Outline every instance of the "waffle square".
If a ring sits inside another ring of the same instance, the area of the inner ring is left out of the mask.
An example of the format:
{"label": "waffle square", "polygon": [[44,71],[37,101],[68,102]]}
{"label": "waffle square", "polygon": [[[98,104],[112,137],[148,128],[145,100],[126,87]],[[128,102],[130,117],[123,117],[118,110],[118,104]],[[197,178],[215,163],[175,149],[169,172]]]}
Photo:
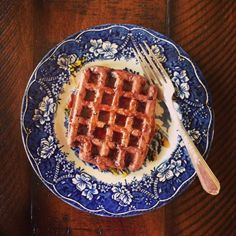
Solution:
{"label": "waffle square", "polygon": [[79,79],[79,83],[70,115],[68,134],[68,145],[80,148],[79,158],[86,162],[92,163],[102,170],[106,170],[110,168],[116,168],[122,170],[127,168],[131,171],[135,171],[141,168],[145,160],[148,151],[149,145],[155,131],[155,119],[154,121],[157,93],[157,87],[147,85],[145,78],[139,75],[136,75],[123,70],[117,70],[105,67],[95,66],[83,70],[78,73]]}

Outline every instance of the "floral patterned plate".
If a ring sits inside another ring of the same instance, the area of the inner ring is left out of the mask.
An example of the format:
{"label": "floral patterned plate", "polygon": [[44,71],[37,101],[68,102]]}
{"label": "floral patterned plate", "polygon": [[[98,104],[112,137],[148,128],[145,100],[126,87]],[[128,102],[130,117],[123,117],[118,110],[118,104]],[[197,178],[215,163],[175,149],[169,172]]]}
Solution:
{"label": "floral patterned plate", "polygon": [[69,112],[68,103],[70,95],[76,87],[78,83],[74,75],[82,66],[101,65],[124,69],[137,73],[143,73],[132,51],[133,45],[145,41],[149,44],[168,72],[176,88],[176,96],[177,108],[182,119],[184,125],[202,154],[206,157],[209,150],[213,135],[213,123],[211,101],[203,78],[198,68],[189,58],[186,52],[168,38],[152,30],[133,25],[101,25],[77,33],[69,37],[48,52],[38,65],[32,75],[27,86],[23,100],[21,118],[22,138],[27,155],[33,168],[41,180],[50,190],[64,201],[75,207],[88,212],[103,216],[130,216],[140,214],[162,206],[170,201],[185,189],[193,179],[195,172],[192,166],[187,152],[180,137],[174,128],[168,116],[168,111],[162,102],[158,102],[156,122],[168,135],[169,145],[165,145],[162,132],[157,132],[151,144],[146,163],[141,169],[133,173],[119,172],[113,170],[102,172],[93,166],[87,164],[77,158],[76,153],[80,150],[71,150],[66,144],[66,138]]}

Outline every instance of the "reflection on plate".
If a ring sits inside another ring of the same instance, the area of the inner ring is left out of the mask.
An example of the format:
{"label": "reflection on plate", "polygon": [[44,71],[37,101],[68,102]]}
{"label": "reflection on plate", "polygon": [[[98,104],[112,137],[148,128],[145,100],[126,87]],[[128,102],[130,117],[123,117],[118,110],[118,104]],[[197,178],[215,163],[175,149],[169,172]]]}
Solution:
{"label": "reflection on plate", "polygon": [[137,73],[144,74],[132,51],[133,43],[139,43],[145,41],[151,46],[155,54],[162,62],[169,74],[176,88],[177,108],[182,119],[184,125],[202,154],[206,156],[212,140],[213,130],[211,103],[204,81],[199,70],[182,49],[164,36],[156,32],[134,25],[102,25],[78,33],[66,39],[50,51],[37,66],[27,86],[23,101],[21,117],[22,137],[28,157],[35,171],[46,186],[54,193],[67,203],[82,210],[104,216],[127,216],[136,215],[164,205],[185,189],[192,179],[195,173],[183,143],[168,116],[168,111],[162,102],[158,101],[156,122],[168,135],[169,147],[163,146],[157,135],[152,147],[159,153],[157,158],[153,161],[147,161],[142,169],[127,175],[114,173],[110,171],[102,172],[78,159],[73,151],[66,145],[66,137],[68,117],[67,105],[71,93],[76,87],[78,83],[74,75],[82,66],[101,65],[119,69],[125,69]]}

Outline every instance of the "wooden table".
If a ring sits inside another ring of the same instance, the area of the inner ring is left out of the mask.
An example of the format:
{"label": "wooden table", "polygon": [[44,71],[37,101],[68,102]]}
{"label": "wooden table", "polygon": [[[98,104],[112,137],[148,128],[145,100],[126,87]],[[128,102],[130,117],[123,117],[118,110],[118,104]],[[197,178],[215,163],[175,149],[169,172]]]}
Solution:
{"label": "wooden table", "polygon": [[[23,235],[38,235],[42,236],[53,235],[169,235],[235,235],[235,209],[235,168],[236,162],[235,149],[235,78],[236,62],[235,12],[236,0],[207,0],[203,1],[193,0],[118,0],[109,1],[95,0],[69,0],[65,1],[61,0],[0,0],[0,47],[1,101],[0,105],[1,111],[0,133],[1,137],[0,206],[0,235],[6,236]],[[221,193],[216,197],[209,196],[202,189],[197,178],[188,190],[167,206],[144,215],[130,218],[105,218],[84,213],[64,203],[52,194],[39,180],[33,172],[27,159],[21,140],[19,121],[22,97],[28,80],[34,68],[42,57],[49,49],[69,35],[88,27],[105,23],[129,23],[138,24],[151,28],[167,35],[184,48],[198,64],[206,79],[213,96],[216,123],[214,140],[208,162],[222,184]]]}

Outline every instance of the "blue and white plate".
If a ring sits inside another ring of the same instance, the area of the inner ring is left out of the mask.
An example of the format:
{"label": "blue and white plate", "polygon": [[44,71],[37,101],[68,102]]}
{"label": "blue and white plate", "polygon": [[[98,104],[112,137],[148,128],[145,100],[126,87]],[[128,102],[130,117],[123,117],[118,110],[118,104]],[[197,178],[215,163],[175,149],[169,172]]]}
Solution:
{"label": "blue and white plate", "polygon": [[[180,137],[173,126],[168,116],[168,112],[163,103],[158,101],[156,122],[168,134],[169,146],[164,145],[162,134],[157,133],[151,145],[148,159],[142,169],[132,173],[119,173],[112,171],[101,172],[96,168],[81,161],[66,144],[66,137],[69,111],[68,102],[70,95],[76,87],[78,83],[75,76],[82,66],[101,65],[128,70],[137,73],[143,73],[132,51],[133,44],[145,41],[150,45],[156,55],[160,59],[171,78],[176,88],[176,96],[177,108],[185,127],[202,154],[206,157],[209,150],[213,134],[213,121],[210,97],[200,71],[181,48],[165,36],[152,30],[133,25],[101,25],[77,33],[69,37],[48,52],[35,69],[28,83],[23,100],[21,118],[22,137],[27,155],[34,170],[45,185],[56,195],[69,204],[84,211],[103,216],[131,216],[140,214],[165,205],[185,189],[193,179],[195,173],[187,152]],[[149,158],[151,153],[155,155],[154,161]]]}

